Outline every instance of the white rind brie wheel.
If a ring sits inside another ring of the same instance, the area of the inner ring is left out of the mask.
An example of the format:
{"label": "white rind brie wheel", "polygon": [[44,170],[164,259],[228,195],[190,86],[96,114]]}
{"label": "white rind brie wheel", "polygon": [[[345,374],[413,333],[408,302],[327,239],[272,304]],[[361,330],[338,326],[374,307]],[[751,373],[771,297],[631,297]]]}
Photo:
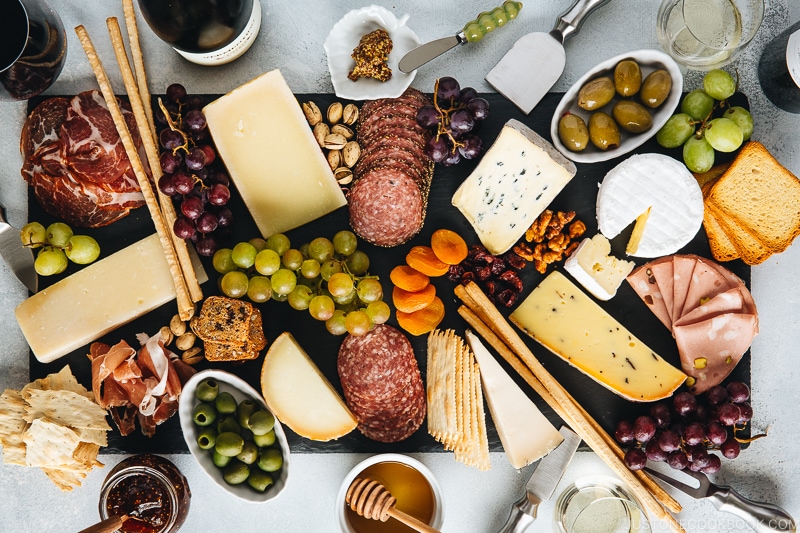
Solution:
{"label": "white rind brie wheel", "polygon": [[607,174],[600,187],[597,199],[597,218],[600,232],[611,240],[633,223],[641,215],[650,209],[638,246],[635,251],[629,251],[630,255],[647,258],[659,257],[677,252],[694,238],[702,224],[704,207],[701,190],[694,177],[682,163],[669,156],[658,154],[633,155],[618,165]]}

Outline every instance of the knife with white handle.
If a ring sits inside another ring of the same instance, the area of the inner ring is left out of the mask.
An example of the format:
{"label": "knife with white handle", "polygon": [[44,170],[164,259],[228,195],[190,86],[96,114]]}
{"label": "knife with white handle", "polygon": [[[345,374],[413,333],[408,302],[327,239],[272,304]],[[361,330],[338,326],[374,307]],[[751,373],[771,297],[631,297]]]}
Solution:
{"label": "knife with white handle", "polygon": [[38,288],[38,278],[34,268],[34,262],[33,253],[31,249],[24,247],[20,238],[20,231],[9,225],[6,219],[5,208],[0,204],[0,254],[18,279],[33,293],[37,292]]}

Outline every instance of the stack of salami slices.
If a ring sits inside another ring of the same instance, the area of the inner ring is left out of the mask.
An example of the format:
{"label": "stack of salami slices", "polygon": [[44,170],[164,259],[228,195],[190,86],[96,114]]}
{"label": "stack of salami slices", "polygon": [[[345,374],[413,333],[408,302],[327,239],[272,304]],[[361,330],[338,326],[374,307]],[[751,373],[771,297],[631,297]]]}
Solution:
{"label": "stack of salami slices", "polygon": [[338,371],[347,405],[357,418],[359,431],[370,439],[388,443],[401,441],[413,434],[421,425],[427,413],[426,394],[412,346],[403,333],[388,325],[379,325],[363,336],[348,336],[341,345],[338,356]]}
{"label": "stack of salami slices", "polygon": [[422,106],[430,103],[426,96],[417,90],[410,88],[398,98],[368,101],[362,106],[358,139],[362,149],[361,156],[354,170],[354,184],[349,192],[348,199],[351,225],[356,233],[367,241],[379,246],[392,247],[406,242],[421,230],[425,216],[427,197],[432,177],[433,163],[425,154],[426,130],[416,123],[417,112]]}
{"label": "stack of salami slices", "polygon": [[674,336],[680,354],[682,369],[690,378],[686,382],[693,394],[699,394],[720,383],[728,376],[750,346],[758,330],[758,319],[755,303],[744,282],[733,273],[711,260],[693,255],[674,255],[663,257],[643,265],[632,272],[627,280],[640,297]]}

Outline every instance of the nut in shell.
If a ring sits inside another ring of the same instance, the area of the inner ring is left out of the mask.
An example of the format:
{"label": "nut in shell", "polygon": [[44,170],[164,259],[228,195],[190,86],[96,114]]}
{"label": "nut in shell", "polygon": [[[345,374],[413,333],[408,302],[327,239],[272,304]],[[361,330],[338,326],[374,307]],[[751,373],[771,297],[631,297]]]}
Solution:
{"label": "nut in shell", "polygon": [[313,134],[318,143],[322,147],[324,147],[326,138],[330,133],[330,129],[328,125],[324,122],[320,122],[313,127]]}
{"label": "nut in shell", "polygon": [[361,153],[361,149],[359,143],[356,141],[349,141],[342,150],[342,158],[345,165],[350,168],[354,167],[360,157]]}
{"label": "nut in shell", "polygon": [[169,328],[174,337],[178,337],[182,335],[186,332],[187,326],[185,322],[176,314],[171,318]]}
{"label": "nut in shell", "polygon": [[334,176],[337,181],[340,185],[347,185],[353,181],[353,173],[351,169],[346,167],[338,167],[334,172]]}
{"label": "nut in shell", "polygon": [[354,104],[350,103],[345,106],[343,110],[343,114],[342,119],[345,125],[351,126],[356,123],[359,117],[359,111],[358,107]]}
{"label": "nut in shell", "polygon": [[193,347],[196,340],[195,334],[191,332],[187,332],[175,339],[175,347],[179,350],[184,351],[189,349]]}
{"label": "nut in shell", "polygon": [[163,326],[160,330],[160,336],[165,346],[170,344],[173,340],[174,336],[171,330],[168,326]]}
{"label": "nut in shell", "polygon": [[331,133],[324,138],[323,147],[330,150],[341,150],[347,143],[347,139],[343,135],[336,133]]}
{"label": "nut in shell", "polygon": [[354,134],[353,130],[347,126],[343,124],[336,124],[331,127],[331,132],[336,134],[340,134],[345,137],[345,139],[349,140],[353,138]]}
{"label": "nut in shell", "polygon": [[337,123],[342,120],[343,114],[343,105],[339,102],[334,102],[328,107],[327,114],[327,118],[328,122],[332,125]]}
{"label": "nut in shell", "polygon": [[312,101],[310,101],[302,104],[302,109],[305,115],[310,126],[314,126],[322,121],[322,115],[321,111],[317,105]]}
{"label": "nut in shell", "polygon": [[198,363],[203,360],[203,356],[201,347],[195,346],[183,352],[181,356],[181,360],[186,364],[193,365]]}
{"label": "nut in shell", "polygon": [[328,152],[327,157],[328,164],[330,165],[331,170],[335,170],[341,165],[342,157],[342,152],[339,150],[332,150]]}

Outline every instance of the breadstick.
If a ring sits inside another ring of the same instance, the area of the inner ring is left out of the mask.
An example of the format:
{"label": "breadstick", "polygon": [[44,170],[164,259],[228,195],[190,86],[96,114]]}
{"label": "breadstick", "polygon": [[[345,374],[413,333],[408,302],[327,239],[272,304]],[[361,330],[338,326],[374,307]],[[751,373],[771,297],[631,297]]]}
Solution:
{"label": "breadstick", "polygon": [[139,38],[135,10],[134,12],[133,0],[122,0],[125,23],[128,35],[131,52],[132,60],[140,97],[144,106],[148,124],[154,140],[156,137],[156,133],[152,109],[150,92],[147,84],[147,80]]}
{"label": "breadstick", "polygon": [[119,105],[104,68],[98,56],[91,40],[84,26],[78,25],[75,30],[97,79],[100,88],[138,181],[158,234],[175,287],[178,307],[178,313],[184,321],[190,319],[194,313],[194,304],[189,297],[188,292],[182,272],[177,260],[176,254],[170,234],[172,229],[166,227],[158,203]]}

